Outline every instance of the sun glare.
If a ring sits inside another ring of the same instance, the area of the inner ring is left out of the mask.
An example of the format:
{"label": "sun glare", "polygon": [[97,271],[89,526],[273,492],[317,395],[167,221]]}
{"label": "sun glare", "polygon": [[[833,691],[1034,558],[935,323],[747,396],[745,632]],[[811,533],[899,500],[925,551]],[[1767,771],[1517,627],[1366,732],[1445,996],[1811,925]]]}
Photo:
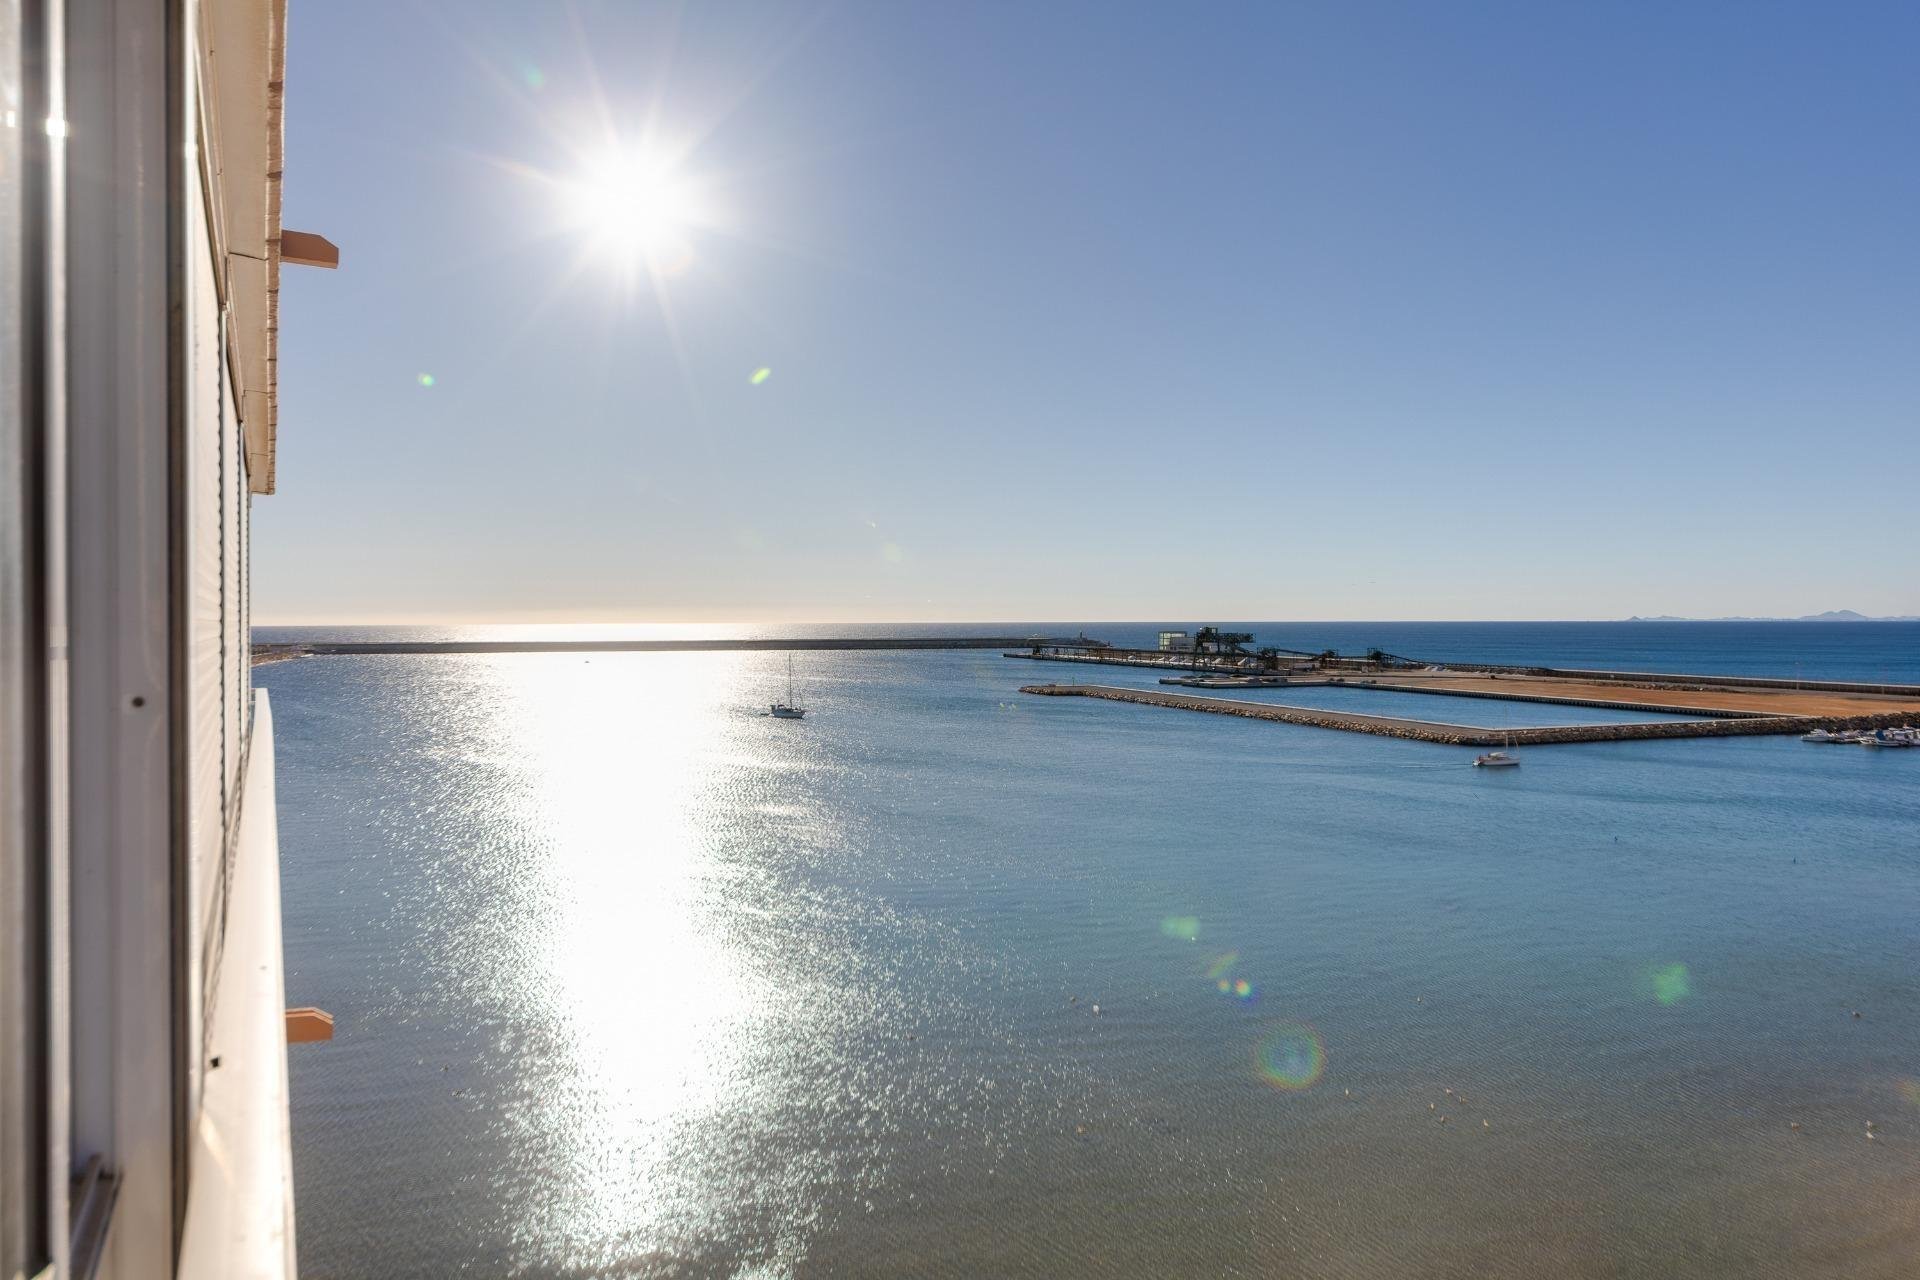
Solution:
{"label": "sun glare", "polygon": [[666,162],[640,153],[613,152],[591,163],[579,179],[567,185],[564,195],[565,213],[572,224],[591,238],[595,249],[629,262],[645,261],[652,266],[686,259],[691,253],[691,231],[701,223],[703,214],[696,186]]}

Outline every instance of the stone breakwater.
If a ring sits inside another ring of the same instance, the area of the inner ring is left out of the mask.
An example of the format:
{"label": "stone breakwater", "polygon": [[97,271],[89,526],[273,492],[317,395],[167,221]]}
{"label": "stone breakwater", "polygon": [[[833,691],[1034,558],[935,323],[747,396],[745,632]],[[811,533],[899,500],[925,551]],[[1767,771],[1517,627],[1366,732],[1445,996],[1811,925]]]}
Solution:
{"label": "stone breakwater", "polygon": [[1910,710],[1876,712],[1838,718],[1829,716],[1744,716],[1720,719],[1495,729],[1393,717],[1321,710],[1112,686],[1047,684],[1022,686],[1022,694],[1057,697],[1084,697],[1356,732],[1451,745],[1489,747],[1655,739],[1801,734],[1817,727],[1859,729],[1890,727],[1908,722],[1915,714]]}
{"label": "stone breakwater", "polygon": [[548,653],[763,652],[852,651],[924,651],[1004,649],[1010,644],[1053,643],[1035,638],[1021,639],[999,636],[849,636],[845,637],[768,637],[701,639],[485,640],[402,640],[265,642],[253,645],[253,663],[322,656]]}

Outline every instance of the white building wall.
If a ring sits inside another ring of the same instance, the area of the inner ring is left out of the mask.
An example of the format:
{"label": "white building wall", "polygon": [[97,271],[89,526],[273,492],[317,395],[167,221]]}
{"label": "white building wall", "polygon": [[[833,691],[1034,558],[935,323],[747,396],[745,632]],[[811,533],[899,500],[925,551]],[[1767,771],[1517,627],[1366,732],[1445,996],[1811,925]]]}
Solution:
{"label": "white building wall", "polygon": [[[248,503],[244,433],[229,355],[228,308],[218,267],[224,260],[219,230],[208,216],[205,189],[218,189],[210,172],[211,157],[202,150],[188,189],[187,343],[189,354],[187,505],[191,535],[188,646],[190,722],[190,901],[193,905],[189,953],[196,968],[188,987],[202,993],[192,1010],[193,1086],[189,1115],[196,1113],[205,1055],[205,1028],[219,994],[234,829],[246,752],[250,683],[249,642],[244,608]],[[189,103],[209,100],[198,89],[198,59],[188,59]]]}
{"label": "white building wall", "polygon": [[[219,304],[205,207],[199,181],[188,181],[186,198],[189,256],[186,286],[187,353],[186,522],[188,533],[187,666],[189,895],[189,990],[204,990],[211,959],[208,940],[216,932],[218,867],[223,838],[223,727],[222,598],[223,576],[221,454],[218,422],[221,402]],[[188,1044],[198,1045],[203,1038],[203,1008],[195,1001],[189,1003]],[[202,1057],[196,1051],[190,1059],[189,1115],[196,1111]]]}
{"label": "white building wall", "polygon": [[[243,1136],[285,1159],[285,1059],[278,943],[271,780],[250,769],[246,426],[267,424],[272,405],[272,299],[278,244],[279,108],[284,0],[98,0],[15,4],[36,17],[34,58],[25,61],[0,0],[0,89],[26,65],[35,69],[26,123],[60,121],[61,128],[0,131],[0,270],[31,216],[41,263],[0,278],[6,313],[34,326],[0,336],[0,642],[34,638],[33,664],[0,674],[0,820],[0,962],[0,1274],[154,1280],[291,1272],[288,1173],[235,1158]],[[225,1244],[176,1268],[179,1229],[203,1181],[205,1204],[270,1208],[245,1218],[267,1234],[259,1267]],[[44,188],[29,201],[16,186],[25,144],[37,147]],[[27,688],[43,694],[33,725],[12,719]],[[252,795],[250,847],[236,841],[242,792]],[[271,769],[270,716],[262,709],[261,768]],[[26,277],[41,282],[37,302],[5,291]],[[218,99],[226,109],[226,147],[207,117]],[[221,1070],[207,1071],[208,1043],[224,1035]],[[216,51],[200,38],[210,20],[226,24]],[[21,370],[37,371],[31,396],[20,387]]]}

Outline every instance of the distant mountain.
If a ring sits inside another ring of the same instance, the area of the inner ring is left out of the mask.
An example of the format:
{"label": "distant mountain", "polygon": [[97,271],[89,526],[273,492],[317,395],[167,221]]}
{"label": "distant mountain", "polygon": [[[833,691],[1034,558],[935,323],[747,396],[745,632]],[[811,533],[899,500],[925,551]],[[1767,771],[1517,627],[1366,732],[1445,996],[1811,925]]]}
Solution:
{"label": "distant mountain", "polygon": [[1704,618],[1692,618],[1667,615],[1630,617],[1627,622],[1883,622],[1920,622],[1920,616],[1910,615],[1872,617],[1849,609],[1843,609],[1796,617],[1749,617],[1745,616]]}

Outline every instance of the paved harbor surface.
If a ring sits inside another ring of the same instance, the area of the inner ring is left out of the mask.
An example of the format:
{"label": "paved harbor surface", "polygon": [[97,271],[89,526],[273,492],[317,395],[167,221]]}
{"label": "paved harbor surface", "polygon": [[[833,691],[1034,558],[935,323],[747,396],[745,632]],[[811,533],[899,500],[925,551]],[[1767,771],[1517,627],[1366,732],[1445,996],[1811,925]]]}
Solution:
{"label": "paved harbor surface", "polygon": [[1704,676],[1663,676],[1640,682],[1565,677],[1469,673],[1442,670],[1407,672],[1346,678],[1345,685],[1408,692],[1503,698],[1688,713],[1699,711],[1740,715],[1842,718],[1892,711],[1904,712],[1909,718],[1920,717],[1920,689],[1906,695],[1857,693],[1794,686],[1787,681],[1773,687],[1727,686]]}

